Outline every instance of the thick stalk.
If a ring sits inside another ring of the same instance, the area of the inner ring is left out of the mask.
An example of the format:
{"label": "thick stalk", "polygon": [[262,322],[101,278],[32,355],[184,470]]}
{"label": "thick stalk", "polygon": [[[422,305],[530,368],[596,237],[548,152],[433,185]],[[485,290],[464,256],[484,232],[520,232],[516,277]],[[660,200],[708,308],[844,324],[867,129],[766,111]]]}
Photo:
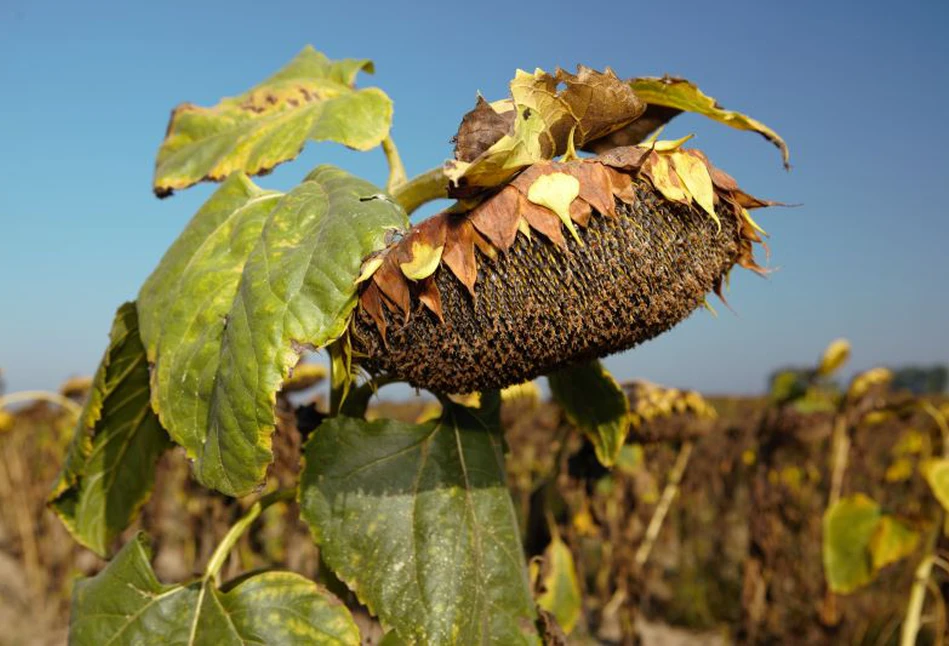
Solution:
{"label": "thick stalk", "polygon": [[278,502],[285,502],[294,500],[296,493],[295,489],[281,489],[266,495],[255,501],[246,514],[233,525],[214,551],[207,565],[204,576],[205,581],[212,578],[216,580],[220,571],[234,546],[244,533],[266,508]]}
{"label": "thick stalk", "polygon": [[382,143],[382,147],[386,157],[389,167],[389,175],[386,187],[387,192],[392,193],[400,186],[406,183],[407,177],[405,169],[397,148],[393,140],[390,135]]}
{"label": "thick stalk", "polygon": [[390,193],[397,203],[402,206],[406,213],[410,214],[427,202],[448,197],[448,181],[441,167],[436,167],[390,190]]}

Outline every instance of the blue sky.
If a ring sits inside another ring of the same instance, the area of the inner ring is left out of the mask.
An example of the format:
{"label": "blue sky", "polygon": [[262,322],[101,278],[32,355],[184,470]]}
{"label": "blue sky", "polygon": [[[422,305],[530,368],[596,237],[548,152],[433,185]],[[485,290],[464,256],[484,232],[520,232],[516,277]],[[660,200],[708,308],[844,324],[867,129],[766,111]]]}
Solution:
{"label": "blue sky", "polygon": [[[745,111],[776,129],[790,143],[793,171],[783,171],[777,151],[754,134],[733,131],[695,117],[680,117],[664,132],[671,138],[695,132],[694,143],[756,195],[804,205],[761,212],[758,221],[771,233],[773,275],[765,281],[747,272],[734,272],[729,301],[737,315],[720,306],[718,319],[702,312],[653,342],[607,360],[616,375],[717,392],[757,392],[776,365],[813,361],[829,340],[844,335],[855,344],[851,370],[882,364],[949,362],[949,254],[947,89],[949,4],[942,2],[775,2],[471,3],[333,3],[238,2],[88,3],[1,0],[0,15],[0,359],[9,389],[53,388],[69,375],[92,373],[102,353],[114,309],[134,294],[213,186],[198,186],[161,202],[149,192],[153,161],[172,107],[183,100],[208,105],[246,89],[280,67],[308,42],[333,57],[369,57],[378,71],[360,84],[381,86],[395,100],[394,134],[410,173],[422,172],[451,156],[450,137],[479,90],[488,98],[502,98],[515,69],[610,65],[622,76],[677,74],[690,78],[727,107]],[[383,184],[386,169],[381,151],[361,154],[321,143],[259,182],[267,188],[290,189],[317,163],[330,162]]]}

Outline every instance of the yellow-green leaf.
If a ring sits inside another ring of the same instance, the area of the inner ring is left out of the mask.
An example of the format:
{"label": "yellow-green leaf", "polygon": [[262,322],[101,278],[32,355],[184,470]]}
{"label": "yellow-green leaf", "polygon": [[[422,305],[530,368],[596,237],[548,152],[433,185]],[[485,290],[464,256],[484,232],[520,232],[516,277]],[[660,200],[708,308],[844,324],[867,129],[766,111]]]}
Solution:
{"label": "yellow-green leaf", "polygon": [[368,150],[378,145],[388,136],[392,114],[391,100],[378,88],[354,89],[354,82],[359,71],[373,72],[372,62],[359,59],[331,60],[308,45],[285,67],[270,78],[242,95],[223,99],[215,106],[206,109],[186,102],[173,111],[166,135],[157,156],[154,184],[155,193],[162,196],[204,180],[220,181],[236,170],[255,175],[269,171],[278,164],[292,159],[299,154],[307,140],[331,140],[358,150]]}
{"label": "yellow-green leaf", "polygon": [[571,634],[581,615],[582,605],[582,596],[571,551],[558,535],[555,535],[544,553],[546,575],[542,578],[543,590],[537,600],[539,607],[554,615],[558,624],[566,634]]}
{"label": "yellow-green leaf", "polygon": [[822,547],[824,571],[827,582],[832,591],[842,594],[848,594],[871,582],[874,576],[870,545],[881,517],[881,510],[877,503],[863,494],[855,494],[841,499],[825,512],[823,520],[823,543]]}
{"label": "yellow-green leaf", "polygon": [[924,466],[923,473],[935,496],[948,513],[949,511],[949,457],[930,461]]}
{"label": "yellow-green leaf", "polygon": [[780,149],[785,166],[789,167],[789,152],[786,143],[776,132],[764,124],[741,113],[722,108],[714,98],[706,95],[694,84],[684,79],[666,76],[661,78],[647,77],[632,79],[630,85],[639,97],[648,104],[662,106],[699,114],[734,128],[759,133]]}
{"label": "yellow-green leaf", "polygon": [[825,350],[821,358],[818,368],[818,374],[822,376],[830,376],[842,367],[846,362],[850,356],[851,348],[849,341],[841,338],[831,342]]}
{"label": "yellow-green leaf", "polygon": [[920,538],[919,532],[893,516],[885,515],[880,520],[870,542],[869,546],[873,569],[877,571],[910,555],[915,550]]}
{"label": "yellow-green leaf", "polygon": [[570,206],[579,195],[580,183],[577,177],[559,172],[539,176],[529,188],[527,197],[529,201],[548,208],[556,214],[568,229],[577,242],[582,244],[577,231],[570,217]]}

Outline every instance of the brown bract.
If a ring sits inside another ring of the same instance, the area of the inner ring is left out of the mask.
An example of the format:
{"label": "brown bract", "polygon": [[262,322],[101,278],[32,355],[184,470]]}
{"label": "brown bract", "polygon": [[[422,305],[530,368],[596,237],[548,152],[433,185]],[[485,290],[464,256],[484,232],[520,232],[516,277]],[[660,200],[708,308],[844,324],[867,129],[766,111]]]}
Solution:
{"label": "brown bract", "polygon": [[[378,265],[360,292],[360,309],[370,316],[385,341],[387,326],[384,309],[407,324],[412,314],[412,303],[417,301],[443,322],[442,300],[434,275],[441,267],[459,280],[473,300],[478,298],[478,263],[491,262],[510,249],[519,236],[539,235],[555,247],[567,253],[565,229],[587,228],[592,217],[617,218],[617,204],[632,204],[636,199],[633,182],[645,177],[665,199],[702,212],[700,200],[680,177],[685,158],[705,171],[715,208],[709,214],[718,222],[715,211],[732,214],[738,226],[736,264],[762,274],[766,272],[755,262],[752,245],[764,242],[747,210],[777,204],[745,194],[730,175],[710,164],[701,151],[681,149],[675,142],[665,147],[665,152],[644,145],[615,148],[595,158],[561,162],[551,161],[535,163],[467,213],[442,212],[417,225],[400,240],[366,262]],[[716,283],[715,292],[721,296],[721,282]],[[558,205],[566,207],[558,214]]]}

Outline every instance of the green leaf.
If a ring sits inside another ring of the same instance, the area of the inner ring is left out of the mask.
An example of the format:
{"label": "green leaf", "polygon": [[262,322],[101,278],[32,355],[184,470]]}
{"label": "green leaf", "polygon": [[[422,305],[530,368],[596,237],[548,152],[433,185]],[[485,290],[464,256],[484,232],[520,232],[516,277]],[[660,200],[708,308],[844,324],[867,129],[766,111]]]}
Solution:
{"label": "green leaf", "polygon": [[874,571],[877,571],[908,556],[913,553],[919,543],[920,533],[897,518],[889,515],[884,515],[880,520],[870,542],[869,547]]}
{"label": "green leaf", "polygon": [[241,175],[231,176],[199,211],[143,287],[139,301],[143,337],[153,368],[153,405],[173,439],[194,459],[195,474],[201,483],[233,496],[248,494],[261,481],[272,458],[271,448],[276,395],[304,348],[322,348],[343,333],[355,302],[356,282],[363,258],[384,246],[386,231],[408,226],[403,209],[379,195],[379,189],[340,170],[325,165],[316,169],[286,196],[262,191]]}
{"label": "green leaf", "polygon": [[267,572],[243,578],[219,589],[209,577],[180,585],[166,585],[159,582],[149,562],[151,554],[144,534],[137,534],[102,572],[75,584],[69,628],[69,644],[76,646],[100,646],[108,644],[177,644],[223,646],[252,644],[308,644],[359,645],[359,632],[349,612],[336,598],[315,583],[297,574],[288,572]]}
{"label": "green leaf", "polygon": [[469,409],[447,401],[441,418],[420,425],[389,420],[367,421],[339,416],[325,421],[307,442],[300,491],[301,515],[310,527],[327,563],[359,598],[406,642],[425,644],[537,643],[535,617],[513,505],[506,485],[498,417],[498,394],[482,393],[482,409]]}
{"label": "green leaf", "polygon": [[135,303],[126,303],[118,309],[113,324],[109,346],[96,373],[87,403],[79,420],[61,472],[49,498],[50,505],[77,541],[102,556],[107,554],[110,544],[132,521],[149,496],[154,483],[157,459],[171,444],[149,404],[149,371],[140,336]]}
{"label": "green leaf", "polygon": [[544,554],[544,560],[547,573],[542,579],[544,590],[537,600],[539,606],[554,616],[565,634],[571,634],[581,615],[582,605],[582,595],[577,576],[571,551],[558,535],[554,535]]}
{"label": "green leaf", "polygon": [[823,561],[825,576],[831,591],[846,595],[871,582],[874,577],[870,545],[881,518],[881,510],[877,503],[863,494],[855,494],[841,499],[826,511],[823,520]]}
{"label": "green leaf", "polygon": [[632,79],[630,85],[638,97],[648,104],[696,113],[737,129],[758,132],[780,149],[785,166],[789,167],[789,153],[787,145],[777,133],[764,124],[741,113],[723,109],[715,99],[704,94],[695,84],[681,78],[667,76],[662,78],[648,77]]}
{"label": "green leaf", "polygon": [[610,467],[615,463],[629,430],[629,406],[627,398],[618,384],[599,361],[594,361],[569,367],[547,376],[552,394],[564,410],[569,420],[585,433],[594,446],[598,460],[605,466]]}
{"label": "green leaf", "polygon": [[346,59],[334,62],[308,45],[285,67],[273,76],[240,96],[222,99],[215,107],[203,108],[186,102],[173,111],[165,138],[158,152],[154,182],[155,193],[162,196],[204,180],[220,181],[237,170],[253,175],[267,172],[278,164],[296,158],[308,139],[314,141],[331,140],[359,150],[368,150],[378,145],[388,136],[392,114],[392,104],[388,96],[378,88],[353,89],[358,71],[374,72],[369,60]]}
{"label": "green leaf", "polygon": [[923,471],[924,476],[931,488],[934,495],[946,511],[949,512],[949,458],[943,458],[928,461],[924,466]]}

